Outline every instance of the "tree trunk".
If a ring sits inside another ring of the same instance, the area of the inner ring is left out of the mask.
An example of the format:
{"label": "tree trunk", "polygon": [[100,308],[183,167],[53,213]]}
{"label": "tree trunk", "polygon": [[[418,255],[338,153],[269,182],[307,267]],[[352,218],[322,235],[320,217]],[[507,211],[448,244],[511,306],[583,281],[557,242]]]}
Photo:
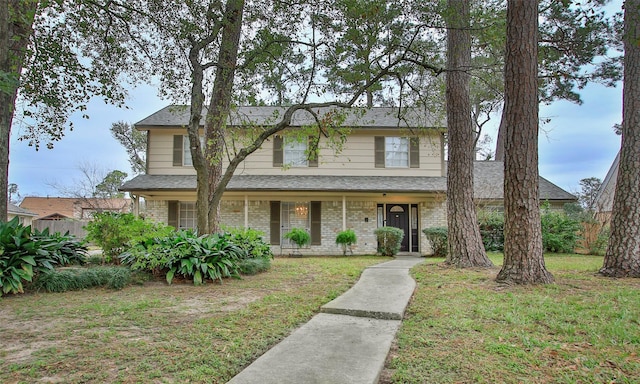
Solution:
{"label": "tree trunk", "polygon": [[207,183],[209,188],[207,197],[208,205],[207,214],[208,218],[207,233],[217,233],[220,229],[220,203],[224,187],[220,188],[220,184],[223,173],[223,159],[225,152],[225,129],[230,107],[241,32],[242,27],[244,0],[228,0],[225,11],[225,23],[223,24],[217,70],[205,123],[205,161],[209,170]]}
{"label": "tree trunk", "polygon": [[467,0],[448,0],[447,35],[447,56],[448,60],[446,82],[446,93],[449,148],[449,159],[447,175],[448,249],[446,263],[461,267],[489,267],[494,266],[486,255],[479,230],[473,196],[474,133],[471,112],[469,71],[471,60],[471,37],[469,29],[469,5]]}
{"label": "tree trunk", "polygon": [[3,0],[0,4],[0,74],[2,75],[0,87],[0,221],[6,221],[8,197],[7,191],[8,183],[9,147],[11,130],[20,75],[25,57],[27,47],[32,31],[32,27],[38,3],[34,0]]}
{"label": "tree trunk", "polygon": [[599,272],[605,276],[620,277],[640,277],[640,44],[640,0],[626,0],[624,4],[624,50],[623,110],[622,139],[618,176],[615,191],[611,225],[611,234],[603,266]]}
{"label": "tree trunk", "polygon": [[539,195],[538,152],[537,44],[538,22],[538,1],[520,0],[509,0],[507,7],[507,36],[505,66],[505,96],[504,125],[506,129],[505,142],[504,202],[505,206],[504,262],[496,280],[503,283],[530,284],[549,283],[553,282],[553,277],[546,269],[543,256],[541,229]]}

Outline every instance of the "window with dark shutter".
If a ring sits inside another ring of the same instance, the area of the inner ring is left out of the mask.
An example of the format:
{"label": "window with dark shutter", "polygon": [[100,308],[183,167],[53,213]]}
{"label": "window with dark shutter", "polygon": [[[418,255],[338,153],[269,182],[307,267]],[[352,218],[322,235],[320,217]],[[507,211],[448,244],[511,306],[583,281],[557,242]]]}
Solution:
{"label": "window with dark shutter", "polygon": [[174,135],[173,138],[173,166],[182,166],[183,164],[183,135]]}
{"label": "window with dark shutter", "polygon": [[420,161],[419,142],[419,138],[417,137],[413,137],[409,139],[410,143],[410,155],[409,153],[410,168],[419,168],[420,166]]}
{"label": "window with dark shutter", "polygon": [[281,235],[280,232],[281,228],[280,217],[280,201],[270,201],[270,245],[280,245],[280,239]]}
{"label": "window with dark shutter", "polygon": [[311,241],[311,245],[321,245],[321,201],[311,201],[310,206],[310,217],[311,221],[310,226]]}
{"label": "window with dark shutter", "polygon": [[177,201],[168,201],[168,219],[167,224],[177,229],[178,229],[178,208],[179,202]]}
{"label": "window with dark shutter", "polygon": [[282,136],[275,135],[277,136],[273,136],[273,167],[282,167],[283,165],[283,160],[284,156],[283,151],[283,140]]}
{"label": "window with dark shutter", "polygon": [[375,139],[375,167],[378,168],[385,168],[385,138],[382,136],[377,136],[373,139]]}

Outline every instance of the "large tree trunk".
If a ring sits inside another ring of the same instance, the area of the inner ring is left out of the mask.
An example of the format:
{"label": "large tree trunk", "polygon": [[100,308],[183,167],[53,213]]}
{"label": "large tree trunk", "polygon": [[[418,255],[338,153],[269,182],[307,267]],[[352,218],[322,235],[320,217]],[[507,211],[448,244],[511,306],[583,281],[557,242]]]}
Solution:
{"label": "large tree trunk", "polygon": [[546,269],[543,256],[541,229],[539,195],[538,152],[537,44],[538,22],[537,1],[523,0],[509,0],[507,7],[507,36],[505,66],[505,109],[504,113],[506,133],[505,138],[505,174],[504,179],[505,231],[504,264],[497,277],[497,282],[524,284],[553,283],[553,277]]}
{"label": "large tree trunk", "polygon": [[1,0],[0,5],[0,74],[2,74],[0,90],[0,221],[6,221],[8,197],[7,191],[8,183],[9,147],[11,130],[20,75],[25,57],[27,47],[32,31],[32,27],[38,3],[34,0]]}
{"label": "large tree trunk", "polygon": [[449,159],[447,175],[448,247],[447,263],[460,267],[489,267],[493,265],[486,255],[479,230],[473,196],[474,133],[471,113],[470,86],[471,41],[469,26],[469,5],[467,0],[448,0],[447,35],[447,56],[448,60],[446,82],[446,94],[449,149]]}
{"label": "large tree trunk", "polygon": [[605,276],[620,277],[640,277],[640,44],[640,0],[626,0],[624,4],[624,67],[622,141],[618,175],[614,198],[611,226],[611,234],[603,266],[599,272]]}
{"label": "large tree trunk", "polygon": [[209,169],[207,182],[208,186],[207,196],[208,206],[207,214],[208,218],[207,227],[207,233],[217,233],[220,229],[220,203],[225,187],[220,188],[220,184],[223,174],[223,160],[225,152],[224,134],[230,107],[241,32],[242,27],[244,0],[228,0],[225,11],[225,22],[222,29],[221,42],[217,69],[211,98],[205,122],[205,161]]}

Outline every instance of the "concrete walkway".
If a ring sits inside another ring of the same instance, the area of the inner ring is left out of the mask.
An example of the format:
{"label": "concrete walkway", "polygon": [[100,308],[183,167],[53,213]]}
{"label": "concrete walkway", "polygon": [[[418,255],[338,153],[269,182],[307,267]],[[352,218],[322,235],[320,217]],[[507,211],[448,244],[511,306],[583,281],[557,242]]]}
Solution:
{"label": "concrete walkway", "polygon": [[415,288],[415,282],[408,274],[410,268],[422,262],[422,257],[400,256],[394,260],[366,268],[357,283],[344,294],[323,306],[321,312],[255,361],[231,380],[231,384],[303,383],[308,384],[318,383],[329,384],[347,383],[354,384],[370,384],[377,383],[392,342],[399,327],[408,302]]}

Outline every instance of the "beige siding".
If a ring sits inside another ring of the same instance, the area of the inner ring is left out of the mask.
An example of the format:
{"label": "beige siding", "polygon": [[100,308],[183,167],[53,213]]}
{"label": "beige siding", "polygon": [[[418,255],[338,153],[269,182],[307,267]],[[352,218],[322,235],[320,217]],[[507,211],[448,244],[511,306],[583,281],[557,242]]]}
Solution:
{"label": "beige siding", "polygon": [[[337,153],[330,147],[325,139],[321,140],[319,162],[318,167],[290,167],[286,169],[279,167],[273,167],[273,140],[266,141],[261,148],[250,156],[238,168],[235,174],[246,174],[275,175],[279,174],[298,175],[346,175],[366,176],[381,175],[408,176],[442,176],[442,157],[441,150],[442,146],[441,135],[437,132],[429,132],[420,138],[420,168],[376,168],[374,162],[374,136],[402,136],[398,131],[367,130],[357,130],[350,135],[341,153]],[[180,175],[195,174],[193,167],[173,167],[173,135],[184,134],[184,130],[151,130],[149,137],[149,174]]]}

